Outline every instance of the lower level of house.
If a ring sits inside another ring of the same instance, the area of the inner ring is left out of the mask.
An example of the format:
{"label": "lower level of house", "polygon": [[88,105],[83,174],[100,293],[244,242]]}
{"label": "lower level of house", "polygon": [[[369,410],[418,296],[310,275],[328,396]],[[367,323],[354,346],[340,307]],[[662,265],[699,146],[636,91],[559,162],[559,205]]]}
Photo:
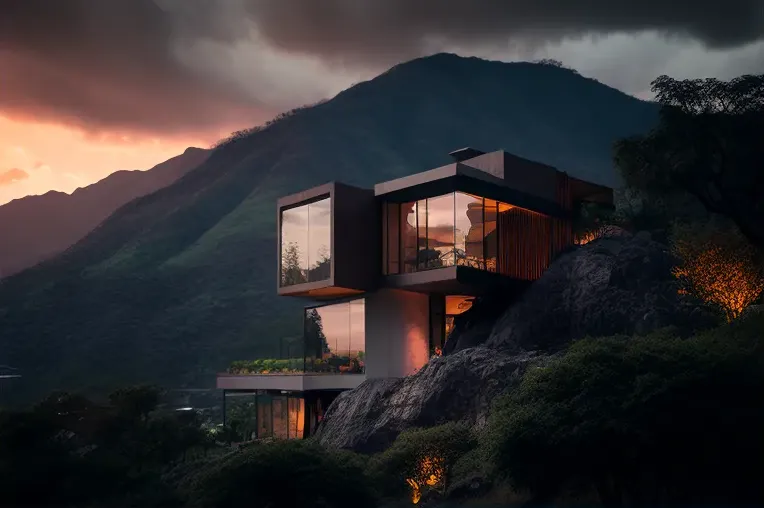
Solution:
{"label": "lower level of house", "polygon": [[339,390],[296,392],[269,390],[224,390],[224,425],[231,429],[236,441],[242,442],[268,438],[287,439],[302,439],[314,434],[327,408],[340,392]]}
{"label": "lower level of house", "polygon": [[399,289],[386,288],[353,298],[305,307],[303,315],[303,336],[301,341],[284,347],[281,358],[255,360],[251,362],[236,362],[245,365],[217,375],[217,387],[224,391],[224,422],[241,441],[268,438],[302,438],[312,435],[323,417],[324,412],[339,393],[356,387],[369,378],[398,378],[413,374],[425,365],[433,355],[440,355],[446,338],[453,328],[457,317],[471,307],[474,296],[460,294],[424,293]]}

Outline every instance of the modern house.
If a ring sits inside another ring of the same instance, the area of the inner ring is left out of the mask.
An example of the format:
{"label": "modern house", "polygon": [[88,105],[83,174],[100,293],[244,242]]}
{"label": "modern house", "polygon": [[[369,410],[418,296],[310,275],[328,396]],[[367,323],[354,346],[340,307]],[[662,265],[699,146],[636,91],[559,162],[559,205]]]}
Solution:
{"label": "modern house", "polygon": [[280,437],[301,438],[313,434],[326,408],[340,391],[354,388],[369,378],[396,378],[413,374],[439,352],[453,327],[455,317],[470,308],[473,297],[498,289],[517,292],[541,275],[558,252],[573,242],[572,216],[583,201],[612,206],[614,196],[610,188],[577,179],[550,166],[527,160],[502,151],[487,153],[467,148],[450,153],[455,161],[445,166],[375,185],[373,190],[332,182],[278,200],[278,274],[276,288],[279,295],[313,300],[304,311],[303,348],[289,373],[231,373],[218,375],[217,387],[224,390],[225,412],[230,423],[234,417],[242,435],[248,438]]}

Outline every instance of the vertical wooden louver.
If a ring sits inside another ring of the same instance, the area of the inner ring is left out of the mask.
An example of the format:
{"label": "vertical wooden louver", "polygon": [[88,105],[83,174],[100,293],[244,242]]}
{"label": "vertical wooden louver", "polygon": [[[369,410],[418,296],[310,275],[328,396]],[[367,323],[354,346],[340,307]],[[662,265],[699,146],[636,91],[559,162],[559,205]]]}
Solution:
{"label": "vertical wooden louver", "polygon": [[550,239],[552,235],[552,219],[544,215],[517,208],[512,208],[499,214],[500,257],[499,262],[499,273],[522,280],[534,280],[540,277],[551,261]]}

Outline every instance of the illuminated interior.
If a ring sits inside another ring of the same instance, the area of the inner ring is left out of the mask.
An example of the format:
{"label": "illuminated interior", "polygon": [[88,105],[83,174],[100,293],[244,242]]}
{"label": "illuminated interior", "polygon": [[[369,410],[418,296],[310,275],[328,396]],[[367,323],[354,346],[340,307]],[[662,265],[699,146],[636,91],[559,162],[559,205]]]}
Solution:
{"label": "illuminated interior", "polygon": [[552,235],[550,217],[491,199],[461,192],[453,192],[443,195],[409,202],[384,204],[383,269],[386,275],[416,272],[452,266],[464,266],[525,279],[535,279],[548,262],[551,251]]}
{"label": "illuminated interior", "polygon": [[285,394],[277,394],[250,392],[239,393],[235,392],[226,392],[225,397],[226,424],[230,427],[239,441],[248,441],[272,437],[283,439],[302,439],[305,434],[306,410],[306,403],[304,398]]}
{"label": "illuminated interior", "polygon": [[449,295],[445,297],[445,339],[449,336],[454,327],[455,316],[461,314],[471,308],[474,299],[473,297],[456,295]]}

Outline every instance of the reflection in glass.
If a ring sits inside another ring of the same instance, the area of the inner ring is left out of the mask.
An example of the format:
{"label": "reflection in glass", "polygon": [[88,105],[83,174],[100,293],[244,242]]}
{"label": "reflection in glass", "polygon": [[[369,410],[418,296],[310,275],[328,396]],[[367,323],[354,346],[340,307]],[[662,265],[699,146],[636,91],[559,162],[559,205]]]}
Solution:
{"label": "reflection in glass", "polygon": [[271,438],[288,439],[299,439],[304,437],[305,417],[306,406],[304,398],[285,395],[275,395],[265,392],[258,393],[252,392],[243,393],[231,392],[226,392],[225,417],[226,425],[233,433],[237,442],[251,441],[257,439]]}
{"label": "reflection in glass", "polygon": [[[386,234],[386,274],[410,273],[418,271],[458,265],[496,272],[499,255],[500,235],[499,214],[508,211],[512,206],[498,201],[460,192],[449,194],[401,204],[397,224],[394,215],[398,205],[387,207]],[[393,251],[397,246],[399,251]]]}
{"label": "reflection in glass", "polygon": [[483,269],[484,265],[483,258],[483,198],[458,192],[455,195],[455,230],[457,265]]}
{"label": "reflection in glass", "polygon": [[257,430],[257,438],[267,438],[273,436],[273,424],[272,401],[272,397],[268,395],[258,395],[257,399],[257,421],[258,425]]}
{"label": "reflection in glass", "polygon": [[281,211],[281,286],[286,286],[328,279],[331,273],[331,199],[327,197],[318,201]]}
{"label": "reflection in glass", "polygon": [[404,273],[411,273],[417,270],[417,202],[401,203],[401,243],[402,253],[401,257],[404,265]]}
{"label": "reflection in glass", "polygon": [[257,428],[257,395],[252,393],[225,392],[225,417],[226,425],[231,431],[237,441],[247,441],[255,439]]}
{"label": "reflection in glass", "polygon": [[310,372],[343,373],[365,373],[365,299],[358,299],[352,301],[306,309],[305,314],[305,371]]}
{"label": "reflection in glass", "polygon": [[453,266],[455,262],[454,251],[454,193],[427,199],[426,230],[427,243],[426,248],[427,255],[426,260],[426,268],[437,268],[449,266]]}

